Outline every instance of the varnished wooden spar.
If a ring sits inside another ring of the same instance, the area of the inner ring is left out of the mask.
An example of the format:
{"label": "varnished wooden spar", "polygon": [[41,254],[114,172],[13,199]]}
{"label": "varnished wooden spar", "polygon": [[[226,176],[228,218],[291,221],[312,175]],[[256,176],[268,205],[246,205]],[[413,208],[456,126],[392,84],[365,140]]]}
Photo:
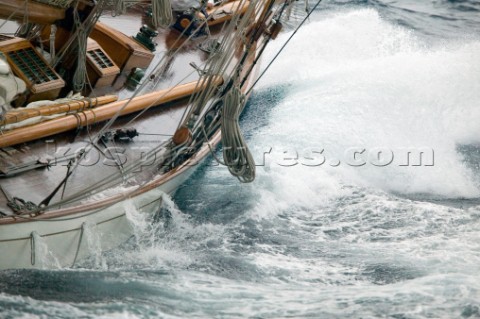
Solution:
{"label": "varnished wooden spar", "polygon": [[207,10],[208,15],[212,17],[208,21],[208,26],[212,26],[231,20],[233,16],[238,14],[243,15],[247,10],[250,4],[250,1],[235,1],[229,2],[219,7],[214,7]]}
{"label": "varnished wooden spar", "polygon": [[[187,97],[193,94],[204,90],[207,86],[208,81],[201,82],[195,81],[189,83],[139,96],[134,98],[129,101],[125,100],[118,101],[92,109],[87,110],[82,112],[80,116],[70,115],[30,126],[24,127],[7,132],[0,136],[0,148],[6,147],[46,137],[81,127],[110,119],[114,116],[121,110],[120,115],[124,115],[140,111],[151,106],[155,106]],[[217,76],[213,78],[211,85],[218,86],[223,85],[223,79]]]}
{"label": "varnished wooden spar", "polygon": [[0,0],[0,18],[8,19],[8,18],[20,21],[24,21],[26,15],[28,15],[28,21],[33,23],[44,24],[52,24],[58,20],[64,19],[65,15],[65,10],[60,8],[56,8],[48,5],[32,1],[18,0]]}
{"label": "varnished wooden spar", "polygon": [[82,110],[114,102],[118,100],[118,97],[114,95],[109,95],[96,98],[77,100],[66,102],[51,105],[39,106],[41,107],[23,109],[10,111],[5,114],[3,120],[0,120],[0,125],[16,123],[32,118],[40,116],[46,116],[63,113]]}

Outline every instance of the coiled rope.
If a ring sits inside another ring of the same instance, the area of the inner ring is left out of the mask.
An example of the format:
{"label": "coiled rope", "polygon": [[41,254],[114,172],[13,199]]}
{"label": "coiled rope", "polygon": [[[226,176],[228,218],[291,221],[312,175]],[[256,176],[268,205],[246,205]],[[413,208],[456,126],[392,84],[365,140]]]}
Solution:
{"label": "coiled rope", "polygon": [[173,21],[173,15],[170,0],[152,0],[152,23],[155,28],[162,26],[169,26]]}
{"label": "coiled rope", "polygon": [[255,178],[255,162],[241,132],[239,124],[239,117],[246,101],[244,96],[238,86],[233,86],[225,95],[223,100],[222,121],[221,129],[223,144],[223,153],[224,161],[232,175],[236,176],[241,182],[245,183],[252,182]]}
{"label": "coiled rope", "polygon": [[81,92],[85,86],[86,76],[86,58],[87,42],[88,34],[86,29],[82,23],[80,19],[78,11],[74,9],[74,20],[76,31],[78,35],[77,40],[77,54],[78,58],[77,67],[73,79],[73,88],[75,92]]}

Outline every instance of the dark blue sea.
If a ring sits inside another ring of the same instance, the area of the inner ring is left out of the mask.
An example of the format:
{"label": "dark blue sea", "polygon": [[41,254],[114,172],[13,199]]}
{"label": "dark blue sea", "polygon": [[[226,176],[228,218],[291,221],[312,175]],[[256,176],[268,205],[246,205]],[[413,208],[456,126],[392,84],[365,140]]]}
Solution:
{"label": "dark blue sea", "polygon": [[[120,248],[105,253],[95,252],[91,258],[72,269],[0,271],[0,318],[199,318],[480,318],[480,0],[378,0],[348,1],[323,1],[257,85],[242,117],[242,127],[257,163],[257,178],[253,184],[241,184],[212,158],[208,159],[173,197],[165,196],[161,210],[148,215],[133,210],[128,214],[136,233],[131,240]],[[299,2],[283,32],[268,49],[262,63],[265,67],[292,32],[295,24],[304,16],[304,4]]]}

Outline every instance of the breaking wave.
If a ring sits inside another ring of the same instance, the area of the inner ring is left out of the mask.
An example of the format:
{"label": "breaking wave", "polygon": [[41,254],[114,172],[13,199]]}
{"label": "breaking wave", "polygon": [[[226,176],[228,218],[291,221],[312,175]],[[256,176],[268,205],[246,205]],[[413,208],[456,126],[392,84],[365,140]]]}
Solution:
{"label": "breaking wave", "polygon": [[[343,8],[317,16],[299,32],[256,89],[243,116],[242,125],[258,164],[258,177],[254,184],[241,184],[212,159],[206,161],[172,199],[165,194],[160,212],[147,215],[128,203],[128,215],[136,234],[123,247],[92,257],[74,270],[0,272],[0,316],[111,318],[253,317],[258,318],[303,317],[330,318],[360,317],[429,318],[480,317],[480,279],[478,271],[480,256],[479,148],[480,44],[479,40],[425,42],[416,32],[393,23],[373,9]],[[421,165],[402,165],[404,149],[433,149],[433,166],[427,152]],[[285,33],[276,40],[263,60],[268,61],[290,34]],[[348,150],[366,150],[354,159]],[[393,162],[383,166],[390,151],[393,155]]]}
{"label": "breaking wave", "polygon": [[[269,71],[269,76],[260,83],[264,91],[278,85],[288,86],[288,96],[272,109],[269,116],[269,125],[261,127],[251,143],[256,145],[270,143],[281,150],[292,149],[299,151],[310,148],[323,149],[326,160],[323,166],[305,169],[311,177],[328,173],[333,179],[403,194],[419,193],[454,198],[480,196],[478,167],[468,167],[468,155],[458,151],[459,146],[480,143],[480,110],[477,106],[480,99],[480,41],[426,46],[410,31],[384,21],[376,10],[364,9],[329,16],[304,26]],[[424,151],[423,163],[412,157],[409,166],[406,157],[407,150],[412,151],[412,155]],[[360,161],[353,161],[352,149],[365,150]],[[332,167],[341,159],[348,161],[343,165]],[[278,41],[277,46],[289,36],[285,34]],[[381,149],[384,159],[376,160]],[[363,166],[347,165],[358,163],[366,162]]]}

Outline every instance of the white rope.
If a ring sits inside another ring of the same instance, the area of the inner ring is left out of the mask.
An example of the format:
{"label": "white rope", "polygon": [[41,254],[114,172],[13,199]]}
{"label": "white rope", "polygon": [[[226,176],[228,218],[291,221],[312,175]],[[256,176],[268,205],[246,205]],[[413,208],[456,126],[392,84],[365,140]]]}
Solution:
{"label": "white rope", "polygon": [[169,26],[173,21],[173,15],[170,0],[152,0],[152,23],[155,28],[162,26]]}
{"label": "white rope", "polygon": [[57,30],[57,26],[54,24],[51,25],[50,40],[50,64],[53,65],[55,58],[56,53],[55,50],[55,38]]}
{"label": "white rope", "polygon": [[[261,7],[259,1],[252,1],[247,12],[242,17],[235,15],[231,22],[224,25],[222,29],[227,36],[221,38],[221,46],[218,52],[229,53],[227,54],[220,54],[221,58],[216,54],[211,55],[208,62],[213,63],[214,67],[210,65],[205,68],[209,75],[218,75],[223,74],[225,79],[231,78],[238,65],[233,63],[236,50],[239,50],[237,40],[243,30],[252,22],[250,18],[256,16]],[[116,174],[111,174],[98,183],[74,193],[54,204],[56,207],[78,201],[79,199],[86,198],[100,189],[105,189],[117,184],[123,177]],[[208,89],[204,90],[192,96],[189,105],[195,105],[200,106],[200,111],[206,104],[197,102],[207,102],[215,94],[216,86],[208,85],[213,77],[206,75],[201,78],[197,85],[202,85],[207,84]],[[160,152],[165,160],[171,155],[175,155],[181,147],[171,147],[168,139],[155,147],[146,154],[156,156]],[[129,103],[127,102],[115,116],[111,118],[97,135],[95,139],[100,137],[110,127],[120,114],[122,109]],[[133,161],[128,163],[123,167],[125,174],[131,174],[138,168],[139,164]],[[174,51],[174,55],[179,52],[189,42],[186,40]],[[148,81],[144,81],[131,98],[140,93]],[[165,62],[165,55],[157,64],[154,70],[158,69],[159,65]],[[195,107],[189,107],[190,116],[194,116]],[[162,164],[165,168],[170,165],[172,161],[167,161]],[[91,145],[84,154],[86,154],[94,147],[95,141]],[[176,43],[181,39],[182,33],[172,46],[176,48]],[[80,161],[80,157],[73,168],[77,167]],[[187,116],[182,119],[188,121],[189,116]],[[193,38],[193,34],[188,37],[188,39]],[[245,0],[241,0],[241,4],[245,3]],[[203,143],[203,141],[197,141],[197,143]],[[142,185],[148,181],[142,181]],[[239,108],[243,108],[243,103]],[[229,129],[228,132],[234,132]]]}
{"label": "white rope", "polygon": [[[217,53],[210,55],[203,71],[206,74],[222,75],[224,79],[232,78],[233,74],[238,68],[238,62],[233,65],[235,57],[235,52],[238,52],[239,48],[238,38],[244,38],[242,33],[251,22],[251,18],[256,15],[255,11],[259,8],[255,7],[257,2],[251,1],[247,11],[241,18],[240,15],[235,15],[234,17],[222,32],[226,34],[221,41]],[[204,108],[209,99],[212,97],[213,90],[212,87],[209,91],[205,90],[193,95],[189,101],[189,105],[192,105],[185,117],[178,126],[187,125],[189,121],[194,115],[198,116]],[[237,8],[241,8],[246,1],[242,0]]]}
{"label": "white rope", "polygon": [[[244,107],[245,99],[238,86],[234,86],[227,91],[223,98],[223,106],[221,120],[222,139],[224,148],[223,153],[224,161],[219,163],[227,166],[231,174],[235,176],[242,182],[252,182],[255,177],[255,164],[252,156],[241,133],[238,121],[240,114]],[[256,16],[255,12],[258,8],[254,4],[249,6],[248,10],[242,18],[237,15],[231,23],[225,33],[229,35],[223,38],[219,46],[218,52],[211,55],[203,73],[207,75],[215,74],[218,75],[222,74],[224,78],[233,78],[238,79],[239,73],[238,69],[243,67],[240,61],[231,65],[234,60],[235,52],[238,52],[238,38],[244,38],[243,32],[248,25],[252,23],[252,17]],[[199,115],[205,112],[205,107],[215,94],[215,90],[207,83],[208,89],[193,95],[189,104],[193,106],[189,111],[183,122],[189,127],[193,126],[192,120],[197,123],[193,129],[195,133],[199,127],[203,132],[203,134],[207,140],[209,135],[204,130],[203,121],[194,120],[203,118]],[[200,80],[207,81],[206,77]],[[249,47],[244,49],[248,51]]]}
{"label": "white rope", "polygon": [[252,182],[255,178],[255,163],[241,132],[239,124],[239,117],[245,103],[245,99],[241,91],[238,86],[233,86],[226,94],[224,97],[224,104],[222,114],[222,125],[221,127],[222,133],[223,153],[224,161],[232,175],[236,176],[243,183]]}
{"label": "white rope", "polygon": [[114,3],[114,9],[112,13],[113,16],[118,16],[126,13],[127,6],[125,0],[116,0]]}
{"label": "white rope", "polygon": [[78,52],[77,61],[77,67],[73,79],[73,88],[76,93],[82,91],[85,85],[86,77],[86,61],[87,39],[88,35],[85,29],[80,20],[77,9],[74,12],[74,16],[76,31],[78,34],[77,40],[78,44],[77,48]]}
{"label": "white rope", "polygon": [[[75,32],[74,37],[75,35],[78,43],[77,50],[78,57],[77,62],[77,68],[74,75],[73,80],[73,88],[76,93],[82,91],[85,86],[87,79],[86,63],[87,55],[87,46],[88,36],[96,23],[100,17],[104,6],[107,0],[98,0],[97,4],[86,20],[82,24],[77,8],[75,8],[73,15],[74,16]],[[66,51],[65,50],[62,54],[61,58]]]}
{"label": "white rope", "polygon": [[[151,0],[152,10],[152,19],[154,23],[159,23],[154,27],[163,26],[169,26],[174,21],[173,17],[172,8],[170,0]],[[138,4],[143,4],[143,2],[139,0],[108,0],[108,4],[111,8],[111,15],[114,17],[122,15],[126,13],[128,9],[133,7]]]}

